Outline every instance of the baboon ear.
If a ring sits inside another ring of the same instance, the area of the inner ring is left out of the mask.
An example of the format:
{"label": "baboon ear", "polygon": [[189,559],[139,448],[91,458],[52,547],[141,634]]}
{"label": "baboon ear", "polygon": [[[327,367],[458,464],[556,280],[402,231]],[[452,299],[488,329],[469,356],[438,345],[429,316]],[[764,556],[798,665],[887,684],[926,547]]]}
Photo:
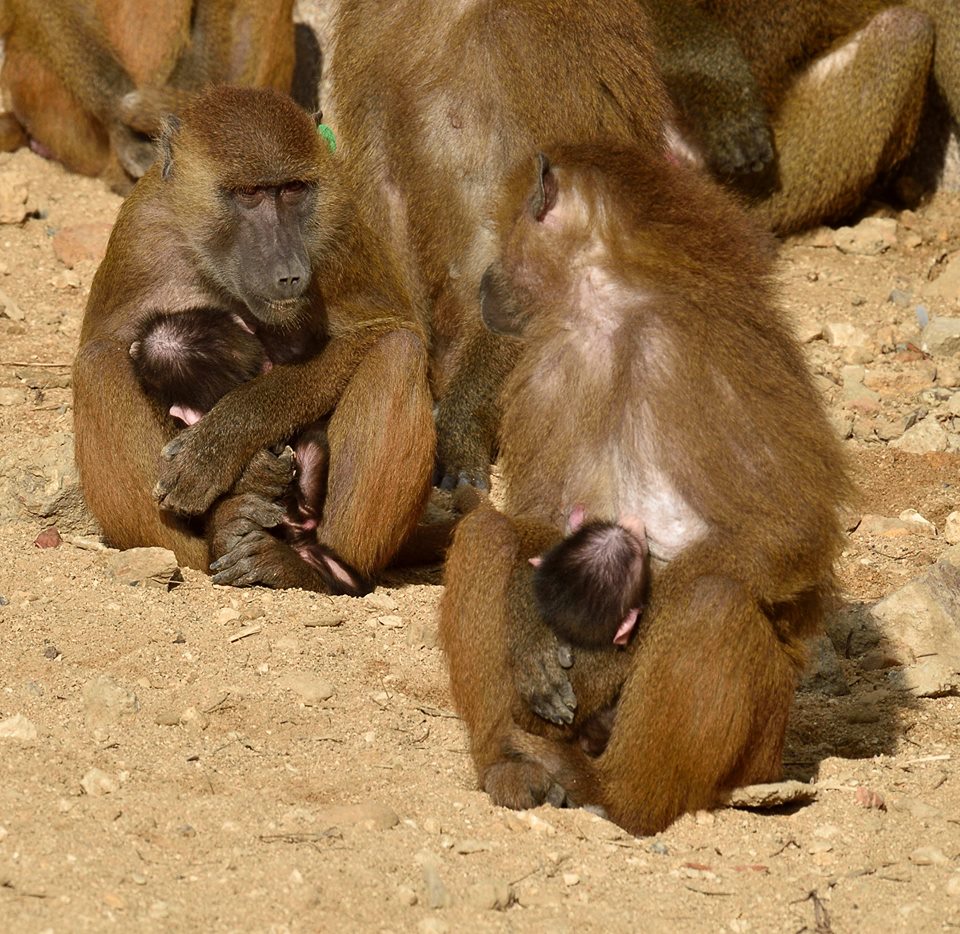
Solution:
{"label": "baboon ear", "polygon": [[161,175],[163,179],[169,178],[173,171],[172,143],[181,126],[181,120],[174,114],[168,114],[162,121],[161,129],[157,144],[161,163]]}
{"label": "baboon ear", "polygon": [[538,176],[537,187],[531,200],[530,206],[532,215],[538,223],[543,221],[556,204],[558,189],[557,181],[547,156],[541,152],[536,156]]}

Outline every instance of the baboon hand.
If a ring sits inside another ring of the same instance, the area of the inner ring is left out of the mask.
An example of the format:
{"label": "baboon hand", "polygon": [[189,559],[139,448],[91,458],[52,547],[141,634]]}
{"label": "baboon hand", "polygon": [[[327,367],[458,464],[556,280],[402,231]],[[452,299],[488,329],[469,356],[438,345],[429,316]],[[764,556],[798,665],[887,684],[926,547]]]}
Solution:
{"label": "baboon hand", "polygon": [[276,586],[278,582],[275,572],[278,566],[271,558],[279,550],[288,547],[254,522],[238,515],[230,530],[224,537],[224,544],[230,544],[230,549],[210,565],[211,579],[214,584],[240,587],[257,585]]}
{"label": "baboon hand", "polygon": [[520,696],[533,712],[544,719],[559,725],[568,725],[573,722],[577,704],[577,700],[566,670],[573,665],[573,654],[570,646],[557,640],[552,633],[544,629],[541,638],[527,648],[522,654],[514,653],[513,666],[515,683]]}

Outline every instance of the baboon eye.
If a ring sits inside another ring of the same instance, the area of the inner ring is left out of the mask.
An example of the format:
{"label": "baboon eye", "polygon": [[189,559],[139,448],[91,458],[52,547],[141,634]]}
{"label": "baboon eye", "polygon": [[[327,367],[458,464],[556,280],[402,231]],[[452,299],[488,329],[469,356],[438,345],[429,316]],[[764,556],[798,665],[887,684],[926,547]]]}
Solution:
{"label": "baboon eye", "polygon": [[300,180],[294,180],[281,185],[281,195],[285,201],[295,202],[301,199],[306,193],[308,189],[308,184]]}
{"label": "baboon eye", "polygon": [[258,203],[262,198],[262,189],[256,186],[245,186],[234,190],[234,194],[238,201],[246,205],[252,205]]}

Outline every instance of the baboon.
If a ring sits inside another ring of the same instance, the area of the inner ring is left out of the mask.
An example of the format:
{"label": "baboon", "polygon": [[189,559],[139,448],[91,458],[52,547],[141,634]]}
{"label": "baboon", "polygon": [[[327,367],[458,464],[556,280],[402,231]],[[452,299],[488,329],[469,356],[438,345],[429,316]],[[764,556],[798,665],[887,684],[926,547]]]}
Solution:
{"label": "baboon", "polygon": [[[635,834],[658,832],[684,811],[712,806],[726,788],[778,778],[787,719],[808,636],[817,631],[843,537],[838,511],[849,490],[843,459],[796,343],[775,310],[769,240],[716,185],[688,166],[610,143],[557,146],[521,165],[507,187],[498,221],[500,257],[484,280],[483,320],[522,339],[521,357],[503,389],[500,463],[504,485],[503,512],[484,504],[461,522],[448,556],[439,625],[455,703],[464,718],[480,783],[497,804],[526,808],[547,800],[596,805]],[[572,649],[559,643],[536,609],[530,561],[562,539],[573,508],[602,522],[629,515],[642,522],[650,560],[649,599],[627,648]],[[608,743],[591,725],[608,722],[616,705]],[[580,743],[601,754],[591,760]]]}
{"label": "baboon", "polygon": [[344,0],[335,19],[331,108],[325,108],[346,158],[359,167],[366,184],[362,206],[406,258],[424,323],[431,335],[431,384],[437,400],[438,480],[447,488],[463,483],[487,486],[497,423],[496,400],[501,382],[516,357],[515,343],[485,332],[479,320],[477,296],[481,276],[494,257],[496,236],[491,213],[509,164],[534,153],[547,141],[609,139],[659,154],[664,146],[664,126],[670,102],[655,69],[644,13],[636,0],[510,0],[438,5],[428,0]]}
{"label": "baboon", "polygon": [[[116,546],[158,545],[173,549],[182,564],[205,570],[212,559],[216,582],[326,589],[327,582],[288,545],[267,531],[284,517],[282,499],[290,480],[290,464],[264,450],[293,438],[303,428],[327,418],[328,469],[323,514],[313,534],[318,546],[335,557],[336,573],[354,581],[367,580],[387,564],[417,520],[428,493],[435,446],[424,337],[414,317],[409,289],[392,251],[357,214],[353,191],[357,177],[317,132],[314,121],[289,98],[272,90],[222,87],[203,93],[166,127],[159,144],[160,156],[123,204],[87,304],[74,371],[76,453],[84,497],[108,539]],[[273,366],[229,392],[195,425],[179,432],[169,410],[140,387],[129,352],[144,319],[156,313],[182,314],[198,307],[237,316],[262,341]]]}
{"label": "baboon", "polygon": [[267,4],[251,0],[168,0],[147,4],[132,0],[74,0],[45,4],[32,0],[6,0],[0,7],[0,36],[5,44],[0,86],[10,97],[13,112],[0,114],[0,148],[11,150],[28,143],[39,153],[62,162],[71,171],[102,178],[120,193],[126,193],[152,162],[153,148],[146,134],[157,134],[162,112],[179,110],[193,93],[212,83],[230,83],[290,90],[294,66],[293,0]]}

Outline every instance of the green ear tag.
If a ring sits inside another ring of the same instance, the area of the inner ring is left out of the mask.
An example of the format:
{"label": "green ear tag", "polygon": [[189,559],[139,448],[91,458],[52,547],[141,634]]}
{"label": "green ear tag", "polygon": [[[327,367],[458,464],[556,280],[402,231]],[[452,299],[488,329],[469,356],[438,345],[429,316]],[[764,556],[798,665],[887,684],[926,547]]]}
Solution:
{"label": "green ear tag", "polygon": [[331,152],[336,152],[336,138],[334,132],[330,126],[322,123],[317,125],[317,133],[326,141]]}

